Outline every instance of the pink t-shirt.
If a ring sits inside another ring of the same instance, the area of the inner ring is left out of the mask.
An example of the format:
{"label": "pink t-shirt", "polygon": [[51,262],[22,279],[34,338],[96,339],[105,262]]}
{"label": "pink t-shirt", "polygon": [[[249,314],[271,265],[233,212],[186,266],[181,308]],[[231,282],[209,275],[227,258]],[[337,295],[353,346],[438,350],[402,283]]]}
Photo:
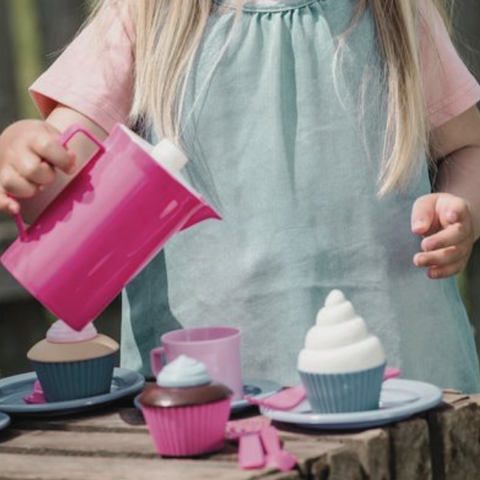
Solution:
{"label": "pink t-shirt", "polygon": [[[107,45],[100,55],[98,32],[92,23],[80,33],[51,67],[36,80],[29,90],[42,115],[46,117],[59,102],[82,113],[98,124],[106,131],[110,131],[116,122],[127,123],[133,92],[133,57],[132,44],[133,34],[128,23],[121,20],[119,12],[109,12],[108,27],[101,40]],[[480,86],[460,58],[451,41],[439,14],[430,2],[427,0],[421,4],[421,58],[423,74],[423,82],[431,127],[439,126],[463,112],[480,101]]]}

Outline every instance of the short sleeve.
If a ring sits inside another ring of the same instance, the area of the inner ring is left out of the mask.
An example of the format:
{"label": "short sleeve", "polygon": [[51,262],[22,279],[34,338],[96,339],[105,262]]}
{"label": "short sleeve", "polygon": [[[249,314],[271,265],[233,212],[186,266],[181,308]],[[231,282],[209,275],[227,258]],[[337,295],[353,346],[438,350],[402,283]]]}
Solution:
{"label": "short sleeve", "polygon": [[440,14],[435,7],[431,0],[420,1],[421,25],[420,41],[423,82],[428,114],[432,128],[440,126],[468,109],[480,101],[480,86],[461,59],[454,46]]}
{"label": "short sleeve", "polygon": [[60,103],[85,115],[109,133],[116,122],[127,123],[133,95],[133,54],[131,25],[127,23],[113,1],[111,6],[100,12],[79,34],[52,65],[34,82],[29,91],[40,113],[45,117]]}

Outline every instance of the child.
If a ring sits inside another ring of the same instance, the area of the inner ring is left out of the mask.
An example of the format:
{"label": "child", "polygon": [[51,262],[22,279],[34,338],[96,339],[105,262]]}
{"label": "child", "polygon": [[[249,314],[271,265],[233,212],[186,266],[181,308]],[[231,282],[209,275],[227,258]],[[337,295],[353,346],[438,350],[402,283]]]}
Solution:
{"label": "child", "polygon": [[403,376],[469,392],[480,392],[479,368],[471,329],[456,286],[455,274],[464,268],[475,240],[480,236],[480,117],[474,104],[480,100],[480,87],[455,53],[433,0],[403,0],[292,0],[232,3],[207,0],[176,1],[105,1],[87,27],[46,73],[33,84],[31,92],[46,121],[23,120],[7,128],[0,139],[2,209],[18,211],[18,198],[40,198],[58,171],[71,173],[84,146],[59,147],[56,140],[60,131],[73,122],[82,123],[103,138],[117,121],[134,126],[153,143],[163,135],[178,140],[191,159],[184,170],[191,183],[222,213],[223,221],[206,221],[176,235],[156,258],[130,283],[123,294],[122,365],[149,375],[149,350],[158,344],[160,334],[173,328],[209,325],[234,325],[242,327],[244,377],[273,379],[283,384],[297,383],[296,358],[307,332],[330,289],[341,288],[383,343],[389,364],[402,368]]}

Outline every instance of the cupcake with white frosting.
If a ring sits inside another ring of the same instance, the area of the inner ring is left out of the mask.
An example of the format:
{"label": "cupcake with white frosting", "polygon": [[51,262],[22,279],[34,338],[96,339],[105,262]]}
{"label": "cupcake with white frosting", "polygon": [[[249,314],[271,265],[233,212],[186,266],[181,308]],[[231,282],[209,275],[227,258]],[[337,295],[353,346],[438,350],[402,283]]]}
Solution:
{"label": "cupcake with white frosting", "polygon": [[385,364],[385,356],[379,339],[369,333],[364,320],[357,315],[354,308],[341,291],[333,290],[328,296],[322,309],[318,312],[315,325],[307,332],[304,349],[299,353],[297,367],[313,411],[320,413],[335,413],[378,409]]}
{"label": "cupcake with white frosting", "polygon": [[43,390],[46,402],[53,402],[73,400],[104,394],[110,391],[114,368],[116,363],[119,347],[118,343],[111,338],[98,332],[92,323],[88,324],[85,328],[78,332],[61,320],[56,320],[47,331],[46,338],[37,343],[28,351],[27,356],[31,363]]}
{"label": "cupcake with white frosting", "polygon": [[225,428],[230,414],[230,398],[232,394],[231,390],[222,384],[212,381],[204,364],[186,356],[182,355],[162,368],[156,379],[156,385],[145,388],[138,399],[155,448],[160,455],[177,457],[194,456],[220,450],[224,447]]}

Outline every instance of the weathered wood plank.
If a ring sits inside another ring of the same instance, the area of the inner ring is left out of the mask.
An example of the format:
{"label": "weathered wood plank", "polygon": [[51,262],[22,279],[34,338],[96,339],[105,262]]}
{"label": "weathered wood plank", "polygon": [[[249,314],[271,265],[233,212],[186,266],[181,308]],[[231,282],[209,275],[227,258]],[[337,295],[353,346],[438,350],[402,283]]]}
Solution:
{"label": "weathered wood plank", "polygon": [[10,430],[12,437],[0,444],[0,452],[29,454],[79,456],[110,457],[137,457],[148,458],[157,457],[148,433],[142,434],[123,434],[96,432],[68,431],[48,431],[36,430],[24,431]]}
{"label": "weathered wood plank", "polygon": [[[159,459],[160,457],[154,450],[148,431],[144,426],[136,426],[106,431],[105,426],[99,427],[98,422],[106,418],[106,424],[117,424],[114,413],[97,419],[83,418],[73,422],[80,424],[80,428],[70,425],[65,419],[54,419],[48,421],[50,428],[32,429],[35,421],[28,421],[29,430],[9,429],[9,437],[0,444],[0,458],[14,454],[25,456],[41,456],[45,459],[58,456],[65,457],[103,458],[109,462],[121,458],[140,459]],[[299,463],[298,471],[284,473],[278,478],[283,480],[309,477],[312,463],[318,458],[333,454],[344,447],[338,442],[322,440],[321,436],[313,438],[282,434],[285,448],[296,455]],[[232,442],[227,442],[224,450],[213,455],[202,457],[202,465],[213,464],[215,469],[220,464],[225,464],[226,468],[237,469],[237,445]],[[269,475],[281,475],[274,468],[264,469]],[[171,462],[170,458],[162,461]],[[2,466],[5,460],[1,460]],[[262,470],[257,472],[259,476]]]}
{"label": "weathered wood plank", "polygon": [[[20,419],[15,419],[14,424],[15,428],[27,430],[31,429],[75,431],[82,432],[102,432],[131,433],[136,431],[141,432],[147,432],[147,428],[144,423],[140,423],[143,418],[138,410],[133,407],[120,408],[116,405],[108,409],[93,410],[84,415],[68,417],[36,417]],[[125,421],[124,418],[130,422]]]}
{"label": "weathered wood plank", "polygon": [[311,469],[312,473],[312,479],[317,480],[364,480],[369,477],[366,477],[359,459],[356,453],[344,447],[332,452],[329,452],[316,460],[312,465]]}
{"label": "weathered wood plank", "polygon": [[422,418],[414,418],[399,423],[389,429],[391,441],[391,469],[392,477],[396,480],[433,480],[432,475],[432,469],[430,453],[430,442],[428,424],[426,420]]}
{"label": "weathered wood plank", "polygon": [[[77,456],[147,458],[154,458],[158,457],[153,447],[148,431],[133,430],[130,434],[117,432],[85,431],[33,430],[21,431],[9,428],[9,437],[0,444],[0,454],[7,453],[16,453],[38,455],[54,455]],[[331,441],[313,441],[299,438],[295,440],[289,439],[284,440],[284,447],[296,455],[300,464],[306,464],[308,461],[329,453],[342,449],[342,444]],[[233,442],[227,442],[223,451],[210,456],[204,456],[204,461],[235,463],[237,458],[237,445]]]}
{"label": "weathered wood plank", "polygon": [[434,480],[478,480],[480,476],[480,394],[470,396],[459,396],[456,401],[452,401],[428,413],[427,417],[429,426],[433,476]]}
{"label": "weathered wood plank", "polygon": [[373,480],[390,480],[390,441],[388,430],[378,428],[359,431],[347,431],[309,430],[287,426],[288,432],[281,432],[282,437],[286,443],[300,439],[304,442],[308,434],[311,445],[318,445],[318,443],[330,443],[339,447],[338,450],[343,450],[345,447],[356,454],[357,459],[361,466],[361,470],[366,478]]}
{"label": "weathered wood plank", "polygon": [[[297,456],[299,463],[299,468],[291,472],[279,472],[272,468],[258,470],[246,476],[237,474],[237,445],[228,441],[223,451],[196,460],[188,459],[164,459],[155,453],[148,434],[111,434],[100,432],[58,431],[20,431],[10,430],[9,434],[10,438],[0,444],[0,478],[29,478],[21,476],[22,470],[18,472],[19,476],[7,476],[8,472],[15,470],[18,457],[22,457],[23,473],[34,472],[31,459],[39,457],[47,464],[57,463],[60,457],[65,464],[82,462],[79,457],[89,464],[94,459],[103,459],[105,466],[125,459],[137,465],[134,461],[142,459],[146,461],[156,460],[162,463],[162,474],[170,469],[181,477],[185,471],[185,463],[195,468],[195,474],[189,478],[204,478],[197,476],[197,467],[200,463],[203,469],[210,469],[210,473],[223,478],[262,478],[265,474],[269,479],[282,480],[308,478],[311,474],[312,465],[322,457],[324,464],[330,462],[332,458],[338,463],[337,470],[343,473],[348,466],[340,466],[340,460],[335,456],[337,452],[345,450],[342,445],[332,442],[314,442],[303,440],[287,440],[284,447]],[[54,480],[61,477],[55,472],[50,478]],[[36,472],[39,480],[43,479],[43,473]],[[178,462],[182,462],[183,468],[177,471]],[[222,473],[224,467],[230,474]],[[90,478],[102,478],[90,474]],[[358,465],[358,460],[354,459],[354,464]],[[164,478],[178,478],[166,476]],[[346,454],[342,453],[341,458]]]}
{"label": "weathered wood plank", "polygon": [[259,479],[264,476],[272,480],[278,480],[276,475],[270,476],[271,471],[245,471],[238,468],[233,464],[210,462],[202,460],[184,460],[153,458],[112,458],[107,461],[104,457],[54,456],[45,457],[41,455],[1,453],[0,458],[0,479],[17,480],[84,480],[88,478],[98,480],[138,480],[156,478],[168,480],[187,480],[191,479],[200,480],[240,480]]}
{"label": "weathered wood plank", "polygon": [[[141,478],[148,471],[150,476],[161,472],[162,478],[206,478],[214,475],[220,479],[245,479],[296,480],[302,479],[335,480],[478,480],[480,476],[480,395],[462,395],[457,392],[445,392],[443,404],[437,408],[393,425],[362,431],[331,432],[301,429],[292,425],[277,424],[285,448],[297,456],[300,465],[295,471],[282,473],[272,468],[247,472],[240,470],[237,464],[237,445],[229,441],[223,451],[196,459],[165,459],[155,453],[147,428],[142,424],[130,425],[123,420],[122,411],[136,412],[131,408],[116,410],[112,408],[82,416],[46,419],[14,419],[12,427],[2,432],[0,447],[0,479],[78,479]],[[72,474],[62,471],[68,465],[75,467]],[[122,465],[118,471],[111,465]]]}
{"label": "weathered wood plank", "polygon": [[343,452],[346,448],[339,442],[323,438],[320,434],[304,436],[288,434],[279,431],[285,449],[292,453],[297,457],[298,463],[298,469],[301,474],[301,478],[312,478],[331,479],[323,476],[324,466],[329,464],[331,457],[339,452]]}
{"label": "weathered wood plank", "polygon": [[387,432],[381,429],[372,429],[356,433],[344,434],[341,436],[328,437],[332,439],[336,439],[348,447],[350,451],[355,452],[360,463],[363,478],[367,478],[373,480],[390,480],[390,451],[389,436]]}

